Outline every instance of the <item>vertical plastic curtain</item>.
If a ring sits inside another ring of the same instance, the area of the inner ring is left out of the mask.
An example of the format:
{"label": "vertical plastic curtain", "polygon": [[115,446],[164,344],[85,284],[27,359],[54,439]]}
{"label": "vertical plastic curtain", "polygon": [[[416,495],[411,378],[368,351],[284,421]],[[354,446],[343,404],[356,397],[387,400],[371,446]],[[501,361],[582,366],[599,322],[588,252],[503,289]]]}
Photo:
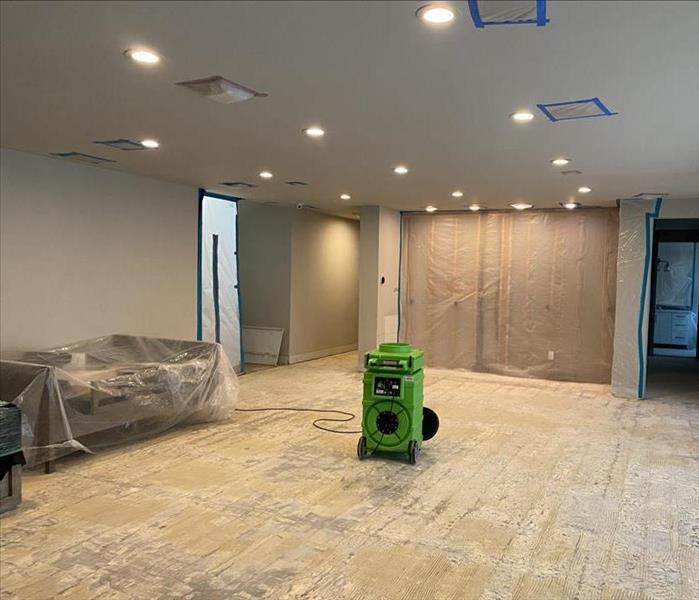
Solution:
{"label": "vertical plastic curtain", "polygon": [[239,371],[241,367],[241,337],[237,263],[237,206],[235,201],[218,198],[204,194],[201,207],[201,250],[200,325],[199,338],[204,341],[220,343],[233,367]]}
{"label": "vertical plastic curtain", "polygon": [[609,382],[611,375],[616,284],[616,265],[618,234],[618,211],[614,209],[592,209],[573,211],[540,211],[525,213],[496,212],[472,214],[404,215],[401,275],[401,323],[400,338],[425,351],[425,362],[432,366],[459,368],[517,376],[592,382]]}

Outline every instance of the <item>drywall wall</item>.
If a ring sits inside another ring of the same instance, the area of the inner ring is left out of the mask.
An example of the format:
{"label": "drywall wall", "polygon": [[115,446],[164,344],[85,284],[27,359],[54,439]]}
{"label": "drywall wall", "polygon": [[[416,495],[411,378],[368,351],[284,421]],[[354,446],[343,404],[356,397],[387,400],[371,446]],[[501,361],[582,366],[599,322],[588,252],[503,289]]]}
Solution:
{"label": "drywall wall", "polygon": [[276,327],[285,329],[280,354],[280,363],[288,362],[289,350],[291,275],[291,233],[292,211],[297,210],[291,207],[275,207],[249,201],[242,200],[238,202],[241,306],[241,316],[242,326],[267,327]]}
{"label": "drywall wall", "polygon": [[294,210],[292,218],[291,239],[291,290],[289,352],[289,362],[296,362],[356,349],[358,328],[359,224],[355,221],[309,210]]}
{"label": "drywall wall", "polygon": [[376,206],[362,206],[360,213],[360,293],[358,357],[360,368],[363,364],[363,354],[385,341],[396,341],[398,334],[398,300],[401,220],[400,212]]}
{"label": "drywall wall", "polygon": [[119,333],[193,339],[196,334],[197,193],[195,188],[30,154],[2,149],[0,161],[0,337],[2,352],[40,348],[106,334]]}
{"label": "drywall wall", "polygon": [[617,297],[612,375],[612,391],[615,395],[628,398],[643,398],[645,393],[649,311],[652,243],[653,237],[653,223],[656,218],[668,219],[699,218],[699,199],[660,199],[620,199],[619,235],[617,267]]}

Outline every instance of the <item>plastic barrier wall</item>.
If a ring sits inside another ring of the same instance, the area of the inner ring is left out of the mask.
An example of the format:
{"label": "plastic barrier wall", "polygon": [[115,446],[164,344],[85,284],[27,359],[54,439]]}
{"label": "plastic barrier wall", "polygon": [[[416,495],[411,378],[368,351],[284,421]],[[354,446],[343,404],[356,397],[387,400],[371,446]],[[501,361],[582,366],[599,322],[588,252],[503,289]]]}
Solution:
{"label": "plastic barrier wall", "polygon": [[431,366],[458,368],[516,376],[603,383],[610,383],[613,347],[618,233],[618,210],[601,209],[441,214],[404,214],[403,226],[400,295],[400,338],[424,350],[427,363]]}

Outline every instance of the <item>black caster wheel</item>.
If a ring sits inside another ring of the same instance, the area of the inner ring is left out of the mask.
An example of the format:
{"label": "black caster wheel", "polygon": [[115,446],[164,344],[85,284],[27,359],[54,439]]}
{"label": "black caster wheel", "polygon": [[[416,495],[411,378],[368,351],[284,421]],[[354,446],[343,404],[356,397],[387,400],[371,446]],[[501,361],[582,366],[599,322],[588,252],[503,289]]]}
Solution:
{"label": "black caster wheel", "polygon": [[417,461],[417,457],[419,449],[417,442],[413,440],[409,441],[408,452],[409,462],[411,465],[415,465]]}
{"label": "black caster wheel", "polygon": [[359,439],[357,447],[357,455],[359,460],[363,460],[368,457],[367,449],[367,445],[366,438],[362,435]]}

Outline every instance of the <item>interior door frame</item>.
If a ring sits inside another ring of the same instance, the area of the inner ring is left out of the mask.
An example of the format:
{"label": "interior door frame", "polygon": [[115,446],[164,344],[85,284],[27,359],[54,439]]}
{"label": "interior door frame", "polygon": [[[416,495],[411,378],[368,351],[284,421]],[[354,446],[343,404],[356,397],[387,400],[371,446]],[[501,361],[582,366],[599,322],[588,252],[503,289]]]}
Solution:
{"label": "interior door frame", "polygon": [[[686,229],[658,229],[658,222],[664,219],[655,219],[653,229],[652,258],[650,280],[650,298],[648,322],[648,331],[647,356],[652,356],[654,347],[656,284],[656,278],[658,247],[660,243],[684,242],[695,244],[695,254],[699,249],[699,230],[690,228],[691,226]],[[695,297],[697,285],[699,287],[699,274],[695,273],[693,279],[693,298]],[[697,335],[698,342],[695,349],[695,359],[699,359],[699,335]],[[687,220],[693,222],[693,218]]]}
{"label": "interior door frame", "polygon": [[236,235],[235,255],[236,259],[236,285],[238,304],[238,312],[240,347],[240,373],[245,373],[245,363],[242,330],[242,302],[240,284],[239,241],[239,232],[237,204],[240,198],[233,196],[208,191],[203,188],[198,188],[198,219],[196,297],[196,339],[202,342],[202,270],[203,248],[203,202],[205,197],[236,203],[235,231]]}

